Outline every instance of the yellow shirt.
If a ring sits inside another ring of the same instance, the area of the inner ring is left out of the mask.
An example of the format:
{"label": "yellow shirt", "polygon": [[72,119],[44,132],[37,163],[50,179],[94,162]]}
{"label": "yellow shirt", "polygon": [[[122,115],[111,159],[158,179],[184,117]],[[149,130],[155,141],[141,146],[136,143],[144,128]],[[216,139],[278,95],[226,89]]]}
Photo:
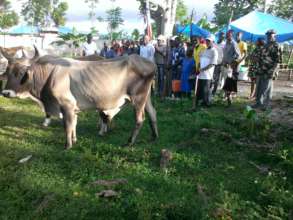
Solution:
{"label": "yellow shirt", "polygon": [[[244,53],[247,53],[247,44],[245,42],[241,41],[238,43],[238,45],[241,55],[241,59],[244,55]],[[245,61],[244,59],[240,64],[240,65],[244,65]]]}
{"label": "yellow shirt", "polygon": [[194,48],[194,58],[196,66],[196,71],[199,71],[200,65],[199,67],[200,59],[200,54],[205,51],[207,47],[206,46],[205,44],[199,44],[198,46]]}
{"label": "yellow shirt", "polygon": [[241,41],[238,43],[238,45],[239,49],[242,56],[243,56],[244,52],[247,52],[247,44],[245,42]]}

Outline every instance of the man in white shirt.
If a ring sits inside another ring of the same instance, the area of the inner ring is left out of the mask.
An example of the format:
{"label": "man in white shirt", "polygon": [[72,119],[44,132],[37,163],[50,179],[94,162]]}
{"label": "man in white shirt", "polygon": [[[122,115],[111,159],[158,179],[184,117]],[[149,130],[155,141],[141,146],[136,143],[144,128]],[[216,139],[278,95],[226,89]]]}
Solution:
{"label": "man in white shirt", "polygon": [[197,88],[196,95],[196,105],[197,107],[199,101],[202,100],[204,106],[209,106],[211,103],[211,84],[213,77],[215,65],[217,65],[218,59],[218,52],[216,48],[215,48],[213,44],[214,40],[214,36],[210,36],[206,38],[207,49],[200,55],[200,72],[198,76]]}
{"label": "man in white shirt", "polygon": [[82,48],[82,52],[83,56],[87,56],[95,54],[97,54],[97,46],[95,42],[93,42],[93,38],[91,34],[88,34],[87,37],[87,42],[83,44]]}
{"label": "man in white shirt", "polygon": [[140,50],[140,56],[141,56],[153,62],[154,62],[154,58],[155,50],[154,46],[150,43],[150,39],[149,36],[146,35],[144,38],[144,43],[145,44],[141,45]]}

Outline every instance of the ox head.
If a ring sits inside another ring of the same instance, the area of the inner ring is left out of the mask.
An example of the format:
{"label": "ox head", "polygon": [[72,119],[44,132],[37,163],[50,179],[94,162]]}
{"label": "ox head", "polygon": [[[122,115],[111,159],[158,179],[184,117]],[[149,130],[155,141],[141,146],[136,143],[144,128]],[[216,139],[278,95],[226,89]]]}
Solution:
{"label": "ox head", "polygon": [[2,54],[8,61],[8,65],[5,72],[2,77],[3,78],[1,79],[6,78],[7,82],[5,88],[2,92],[2,95],[9,98],[17,97],[22,98],[26,98],[30,92],[32,79],[32,74],[33,74],[30,67],[34,64],[39,57],[39,53],[36,47],[34,45],[35,53],[35,54],[33,58],[29,59],[23,51],[22,50],[23,56],[20,58],[16,58],[9,56],[7,52],[1,48],[0,49]]}

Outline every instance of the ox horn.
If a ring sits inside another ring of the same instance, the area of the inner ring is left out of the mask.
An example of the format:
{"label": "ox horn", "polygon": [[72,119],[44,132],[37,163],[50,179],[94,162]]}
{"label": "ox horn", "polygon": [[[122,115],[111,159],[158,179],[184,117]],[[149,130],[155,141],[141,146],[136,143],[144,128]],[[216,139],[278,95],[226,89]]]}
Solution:
{"label": "ox horn", "polygon": [[34,62],[35,61],[40,57],[40,54],[35,44],[34,47],[35,52],[34,57],[30,60]]}
{"label": "ox horn", "polygon": [[22,50],[22,58],[27,59],[28,58],[26,53],[25,52],[23,48],[22,48],[21,52]]}
{"label": "ox horn", "polygon": [[0,47],[1,54],[9,61],[15,60],[14,59],[14,58],[8,54],[5,50],[5,48]]}

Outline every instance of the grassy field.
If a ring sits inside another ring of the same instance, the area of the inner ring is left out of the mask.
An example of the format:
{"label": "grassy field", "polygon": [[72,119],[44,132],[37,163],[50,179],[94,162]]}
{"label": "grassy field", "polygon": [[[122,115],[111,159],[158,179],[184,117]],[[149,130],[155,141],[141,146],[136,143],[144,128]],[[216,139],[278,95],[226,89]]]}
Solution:
{"label": "grassy field", "polygon": [[[79,140],[71,150],[63,151],[64,135],[60,120],[55,119],[51,127],[44,129],[40,126],[44,116],[36,105],[26,100],[9,100],[0,97],[0,219],[151,219],[293,219],[293,129],[283,124],[272,124],[263,113],[251,118],[243,113],[246,105],[245,100],[239,100],[229,109],[219,102],[209,109],[201,109],[191,114],[183,112],[190,107],[190,101],[177,102],[167,101],[161,103],[156,100],[155,105],[158,112],[158,121],[160,136],[157,142],[149,142],[151,133],[147,122],[144,125],[135,148],[123,148],[134,124],[133,113],[130,108],[124,109],[115,119],[113,130],[104,137],[98,137],[96,125],[97,118],[95,111],[80,113],[77,131]],[[173,158],[166,170],[160,169],[160,152],[165,148],[172,152]],[[96,180],[111,180],[124,178],[128,182],[110,187],[93,184]],[[111,189],[118,192],[118,196],[111,198],[102,198],[95,195],[105,189]],[[17,161],[31,154],[31,159],[23,164]]]}

